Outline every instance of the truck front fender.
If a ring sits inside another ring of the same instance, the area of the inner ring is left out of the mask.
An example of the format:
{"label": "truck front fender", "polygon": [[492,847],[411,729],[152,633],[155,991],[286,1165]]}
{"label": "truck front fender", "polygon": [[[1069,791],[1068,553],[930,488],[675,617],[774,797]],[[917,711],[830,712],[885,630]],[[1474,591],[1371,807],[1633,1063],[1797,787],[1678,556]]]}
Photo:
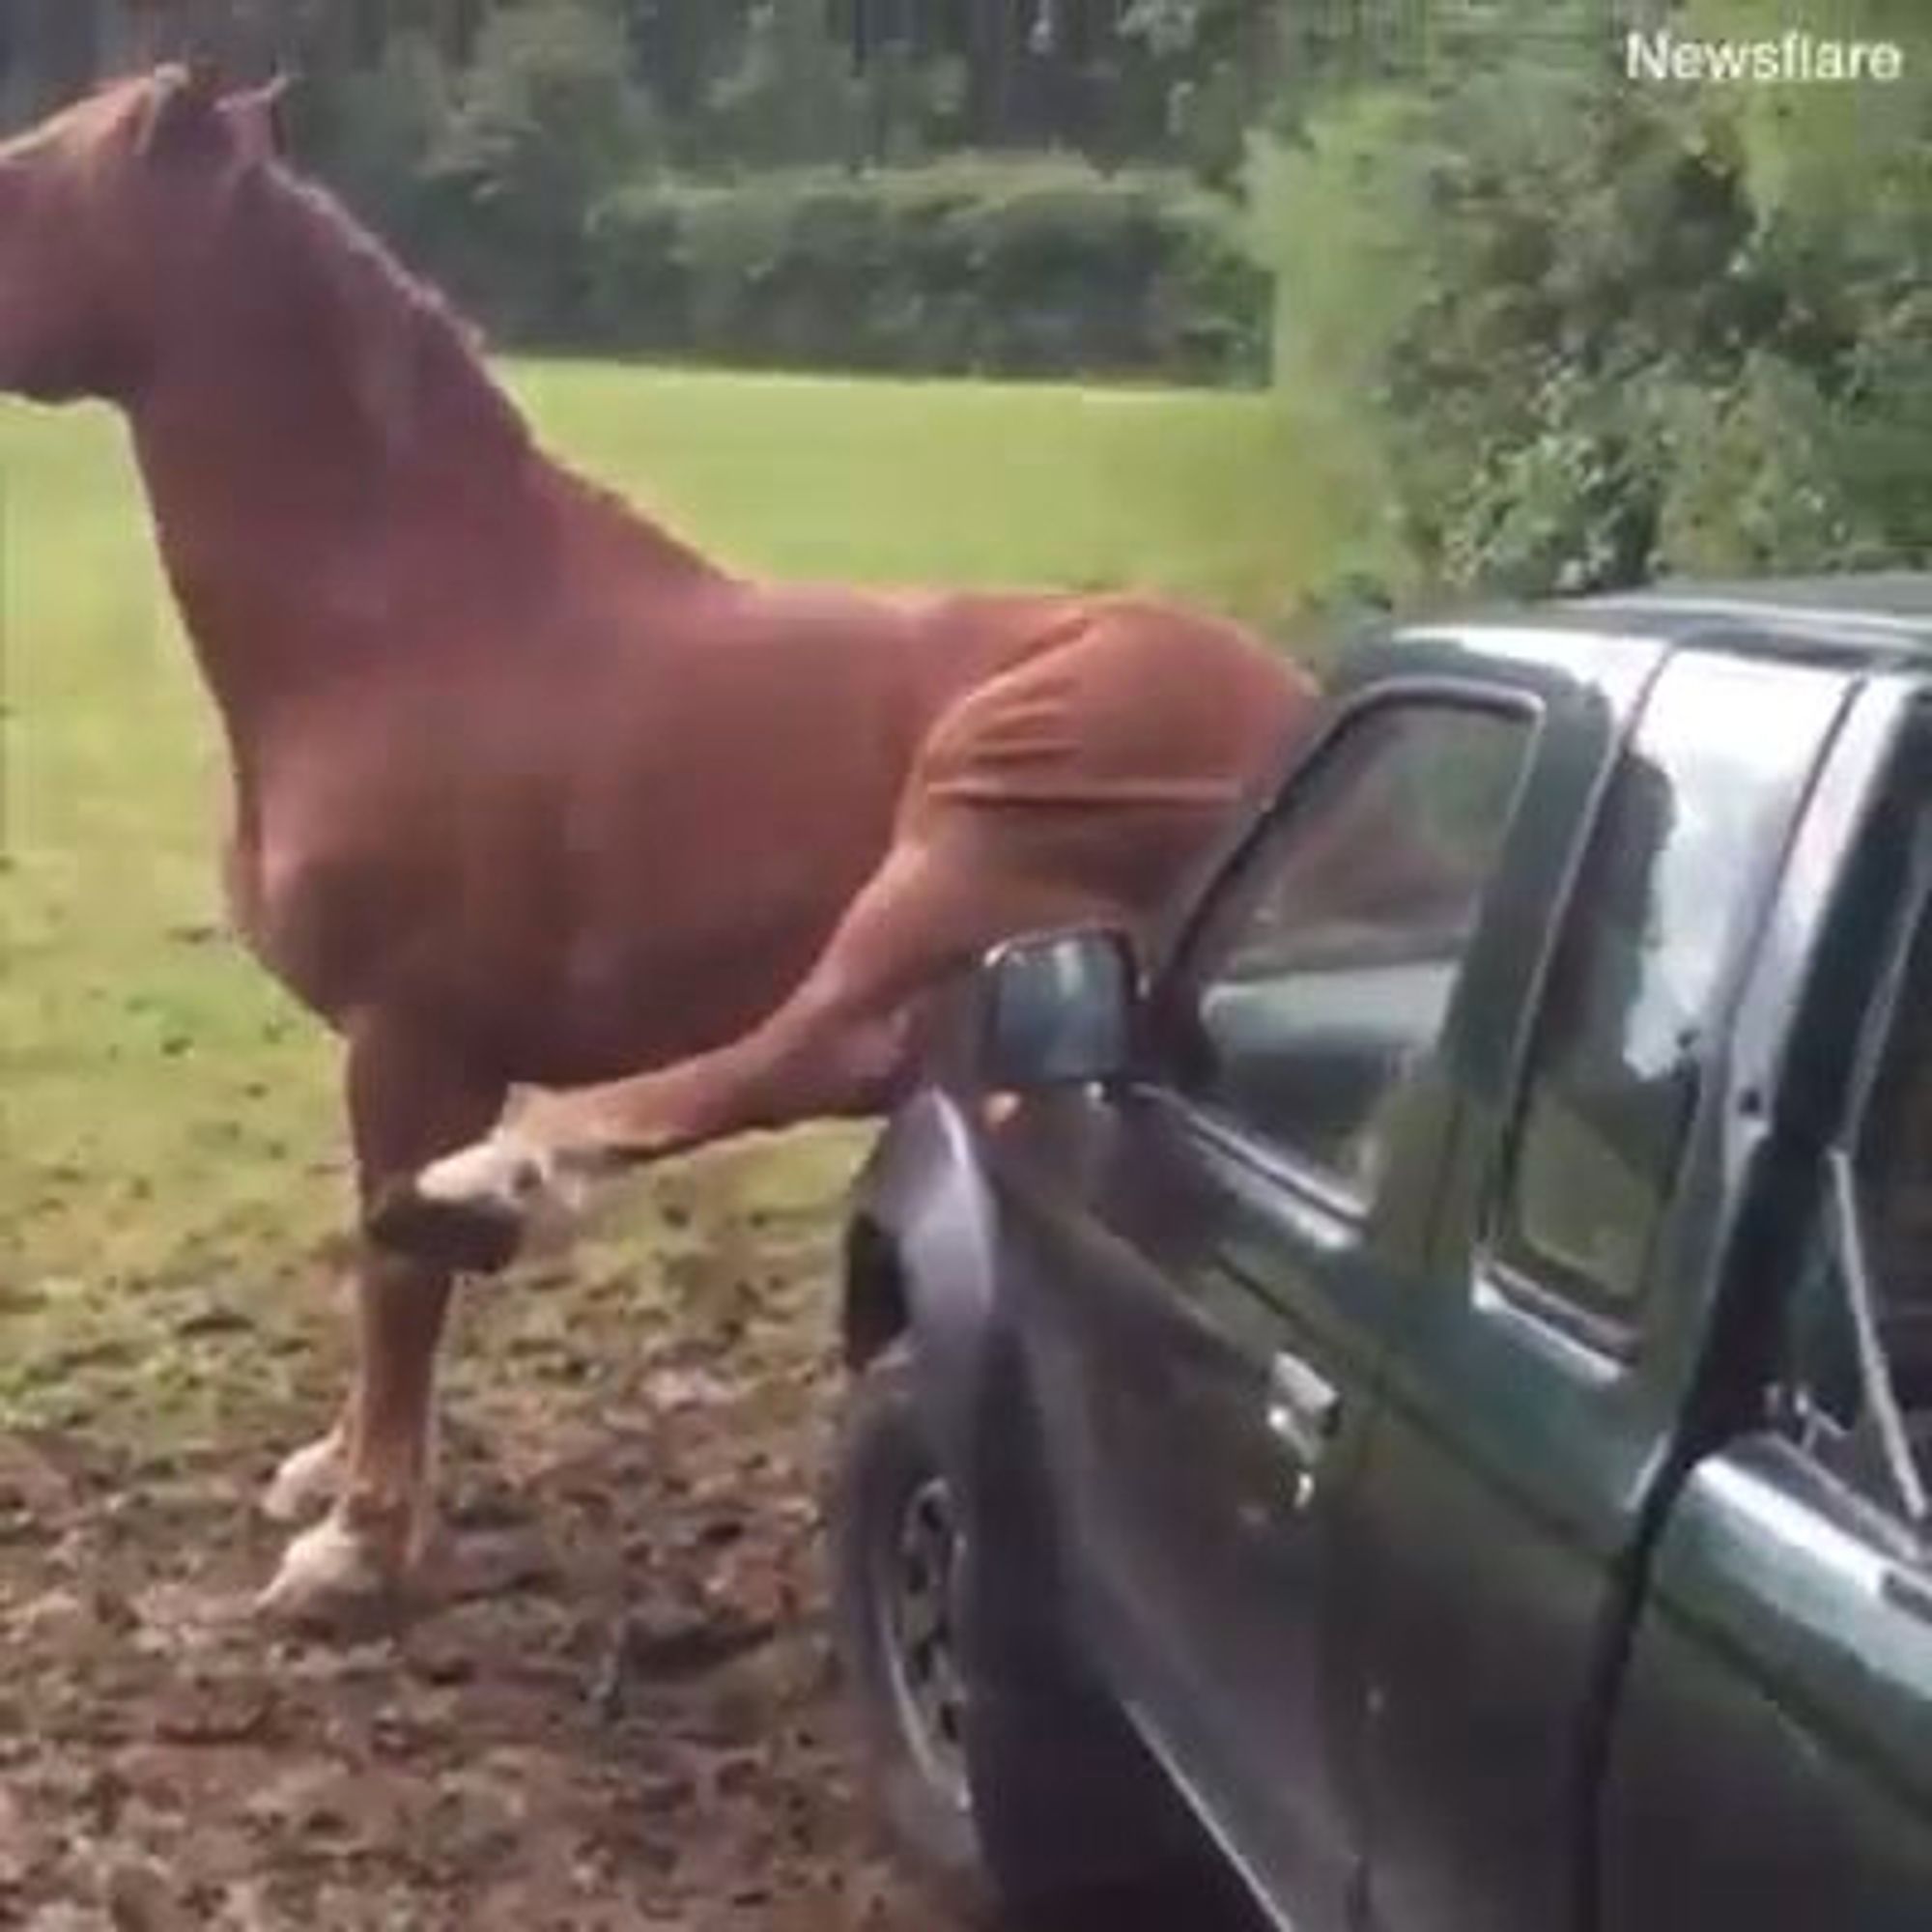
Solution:
{"label": "truck front fender", "polygon": [[976,1151],[974,1132],[955,1096],[930,1089],[911,1100],[888,1127],[855,1184],[845,1237],[841,1328],[847,1365],[856,1371],[889,1347],[903,1341],[910,1350],[921,1406],[933,1424],[935,1448],[955,1479],[965,1478],[972,1458],[974,1420],[983,1400],[996,1344],[998,1288],[995,1266],[997,1208]]}

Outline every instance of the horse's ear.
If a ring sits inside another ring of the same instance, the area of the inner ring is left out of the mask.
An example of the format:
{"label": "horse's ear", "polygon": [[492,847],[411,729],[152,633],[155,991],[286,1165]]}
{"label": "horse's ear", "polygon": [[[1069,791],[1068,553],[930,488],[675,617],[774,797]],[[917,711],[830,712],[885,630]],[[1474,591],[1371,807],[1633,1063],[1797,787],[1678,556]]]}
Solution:
{"label": "horse's ear", "polygon": [[223,131],[217,111],[220,96],[220,75],[211,64],[199,62],[192,65],[164,67],[155,75],[148,105],[135,141],[143,157],[163,158],[213,149],[219,145]]}
{"label": "horse's ear", "polygon": [[243,153],[255,160],[280,159],[289,150],[286,99],[295,82],[291,74],[281,71],[265,85],[228,96],[220,103],[221,112],[235,131]]}

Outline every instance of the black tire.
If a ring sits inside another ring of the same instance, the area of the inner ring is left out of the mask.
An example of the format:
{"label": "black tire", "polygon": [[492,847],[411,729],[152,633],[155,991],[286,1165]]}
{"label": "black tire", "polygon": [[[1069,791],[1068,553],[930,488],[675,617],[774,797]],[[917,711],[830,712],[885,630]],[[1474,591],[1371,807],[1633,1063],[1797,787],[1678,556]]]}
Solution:
{"label": "black tire", "polygon": [[873,1361],[856,1379],[850,1392],[833,1471],[829,1509],[834,1642],[859,1723],[873,1795],[896,1849],[921,1878],[955,1908],[982,1916],[992,1903],[967,1783],[963,1739],[952,1742],[953,1763],[941,1763],[936,1739],[910,1704],[905,1632],[892,1597],[890,1568],[903,1558],[903,1539],[923,1499],[943,1491],[944,1476],[919,1416],[908,1357],[897,1346]]}
{"label": "black tire", "polygon": [[1116,1709],[1070,1662],[1039,1602],[1045,1576],[992,1574],[1004,1551],[968,1545],[948,1500],[944,1515],[956,1536],[949,1565],[946,1641],[965,1697],[957,1721],[941,1724],[937,1751],[930,1718],[946,1704],[908,1695],[907,1619],[895,1614],[890,1576],[923,1505],[946,1480],[919,1409],[910,1361],[902,1344],[879,1356],[853,1384],[834,1473],[830,1506],[835,1639],[862,1728],[877,1802],[898,1852],[957,1911],[1041,1932],[1211,1932],[1253,1923],[1238,1889]]}

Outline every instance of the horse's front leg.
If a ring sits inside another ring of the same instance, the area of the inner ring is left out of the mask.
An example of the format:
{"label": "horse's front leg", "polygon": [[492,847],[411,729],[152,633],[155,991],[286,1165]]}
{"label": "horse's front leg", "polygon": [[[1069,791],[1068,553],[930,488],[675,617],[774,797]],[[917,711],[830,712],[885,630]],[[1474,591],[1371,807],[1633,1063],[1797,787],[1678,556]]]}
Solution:
{"label": "horse's front leg", "polygon": [[[432,1522],[432,1435],[435,1359],[453,1281],[450,1267],[376,1249],[365,1242],[355,1266],[356,1368],[349,1404],[334,1433],[297,1461],[302,1481],[333,1484],[336,1498],[327,1518],[293,1541],[259,1606],[271,1619],[340,1633],[391,1615],[401,1605]],[[501,1110],[505,1085],[478,1074],[464,1059],[411,1027],[375,1017],[351,1030],[346,1097],[363,1209],[386,1184],[487,1130]]]}

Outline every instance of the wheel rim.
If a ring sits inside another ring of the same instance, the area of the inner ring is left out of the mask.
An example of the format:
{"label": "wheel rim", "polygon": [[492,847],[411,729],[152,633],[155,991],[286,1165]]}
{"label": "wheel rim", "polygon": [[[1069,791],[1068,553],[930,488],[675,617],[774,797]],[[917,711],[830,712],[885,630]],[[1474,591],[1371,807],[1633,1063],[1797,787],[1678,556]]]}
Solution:
{"label": "wheel rim", "polygon": [[955,1643],[955,1595],[960,1539],[945,1481],[936,1477],[916,1488],[905,1500],[893,1541],[883,1554],[878,1582],[885,1645],[901,1729],[921,1773],[932,1786],[962,1810],[969,1806],[964,1747],[965,1689]]}

